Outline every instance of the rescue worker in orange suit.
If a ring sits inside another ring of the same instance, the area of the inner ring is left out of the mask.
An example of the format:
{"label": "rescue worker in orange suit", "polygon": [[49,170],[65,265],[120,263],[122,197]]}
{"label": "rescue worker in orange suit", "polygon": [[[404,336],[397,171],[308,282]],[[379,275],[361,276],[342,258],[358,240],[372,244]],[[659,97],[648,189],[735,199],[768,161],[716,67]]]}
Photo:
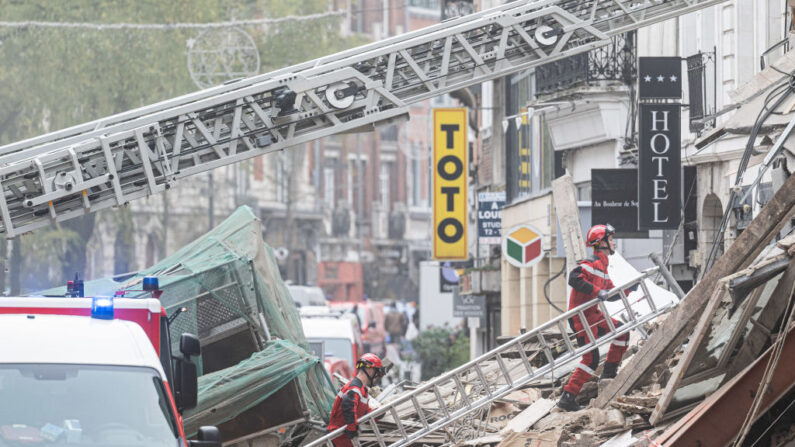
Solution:
{"label": "rescue worker in orange suit", "polygon": [[331,432],[345,426],[344,436],[339,436],[332,441],[335,447],[353,447],[352,440],[358,436],[358,420],[371,411],[367,387],[373,386],[378,378],[386,374],[381,360],[376,354],[366,353],[356,362],[356,376],[340,390],[334,402],[331,413],[327,432]]}
{"label": "rescue worker in orange suit", "polygon": [[[594,256],[581,262],[569,274],[568,283],[572,288],[569,301],[569,310],[597,298],[612,301],[620,299],[618,295],[608,298],[608,293],[614,286],[607,272],[609,262],[608,255],[615,253],[615,244],[613,237],[615,230],[611,225],[594,225],[588,230],[586,244],[594,249]],[[581,409],[575,400],[583,385],[594,375],[599,363],[600,355],[597,347],[585,354],[566,385],[557,406],[566,411],[576,411]],[[625,333],[612,341],[600,379],[614,378],[628,344],[629,334]],[[599,338],[610,331],[605,317],[598,306],[594,305],[583,312],[594,337]],[[568,320],[575,333],[579,347],[591,342],[579,317],[574,316]],[[611,317],[613,323],[617,328],[622,324]]]}

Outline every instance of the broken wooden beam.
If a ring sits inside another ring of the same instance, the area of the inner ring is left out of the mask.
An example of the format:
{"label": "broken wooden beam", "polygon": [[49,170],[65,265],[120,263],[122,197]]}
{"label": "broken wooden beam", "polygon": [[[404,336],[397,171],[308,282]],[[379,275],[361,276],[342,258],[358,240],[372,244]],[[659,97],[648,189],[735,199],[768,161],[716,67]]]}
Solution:
{"label": "broken wooden beam", "polygon": [[587,258],[585,241],[583,237],[576,197],[576,190],[571,175],[568,173],[552,181],[552,189],[555,213],[560,229],[566,255],[566,270],[568,274],[579,262]]}
{"label": "broken wooden beam", "polygon": [[635,354],[617,376],[594,401],[595,405],[602,408],[617,396],[628,392],[667,353],[695,326],[694,318],[701,314],[719,279],[744,268],[751,263],[787,222],[795,209],[795,175],[791,175],[786,182],[774,195],[748,227],[734,242],[731,246],[715,263],[711,270],[695,286],[662,324],[648,339],[641,350]]}
{"label": "broken wooden beam", "polygon": [[775,289],[761,312],[755,321],[751,330],[744,340],[741,348],[729,366],[724,383],[733,377],[761,353],[769,338],[771,330],[784,313],[787,306],[788,291],[795,282],[795,260],[791,260],[784,274],[780,279]]}
{"label": "broken wooden beam", "polygon": [[718,288],[716,288],[711,297],[705,310],[701,315],[695,329],[691,335],[687,345],[682,356],[672,372],[671,376],[649,419],[650,423],[655,427],[663,418],[663,416],[673,398],[674,394],[685,375],[701,344],[708,332],[714,314],[727,292],[725,279]]}
{"label": "broken wooden beam", "polygon": [[[717,390],[698,406],[669,428],[654,441],[666,446],[721,445],[727,445],[737,436],[757,392],[773,349],[771,348],[740,374]],[[795,329],[789,331],[785,341],[779,364],[774,373],[768,391],[764,393],[763,403],[756,417],[762,416],[775,403],[789,392],[795,382]]]}

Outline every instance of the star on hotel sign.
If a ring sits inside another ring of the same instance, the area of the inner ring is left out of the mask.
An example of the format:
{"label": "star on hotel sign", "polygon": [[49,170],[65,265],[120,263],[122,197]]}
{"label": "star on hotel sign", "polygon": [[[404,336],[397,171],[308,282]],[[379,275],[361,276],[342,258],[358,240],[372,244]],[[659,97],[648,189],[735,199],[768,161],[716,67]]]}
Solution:
{"label": "star on hotel sign", "polygon": [[639,95],[640,99],[680,99],[682,95],[681,75],[682,69],[682,60],[678,57],[641,57],[639,60]]}

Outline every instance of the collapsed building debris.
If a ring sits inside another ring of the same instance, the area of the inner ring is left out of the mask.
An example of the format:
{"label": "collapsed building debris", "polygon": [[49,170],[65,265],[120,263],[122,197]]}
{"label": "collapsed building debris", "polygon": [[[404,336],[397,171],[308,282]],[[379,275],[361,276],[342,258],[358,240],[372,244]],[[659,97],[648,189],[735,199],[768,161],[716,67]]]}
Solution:
{"label": "collapsed building debris", "polygon": [[[575,362],[560,364],[549,374],[529,382],[475,410],[463,413],[464,418],[409,442],[429,445],[522,446],[649,445],[658,441],[668,445],[723,445],[745,435],[761,436],[754,422],[781,402],[793,400],[795,331],[791,322],[795,284],[795,231],[778,241],[780,229],[788,227],[795,208],[795,176],[792,175],[699,284],[670,313],[639,327],[649,338],[633,337],[634,349],[629,349],[617,379],[599,381],[594,378],[584,386],[581,396],[585,409],[575,412],[559,412],[554,405]],[[544,366],[574,341],[564,327],[562,331],[550,332],[482,367],[483,377],[461,373],[450,387],[430,388],[417,398],[421,406],[406,402],[397,407],[396,418],[387,413],[378,425],[378,431],[401,443],[401,425],[419,427],[472,404],[465,396],[489,394],[484,382],[504,385],[526,374],[524,358],[536,368]],[[379,438],[364,424],[366,444],[375,445]],[[774,435],[788,440],[789,431],[779,426]]]}

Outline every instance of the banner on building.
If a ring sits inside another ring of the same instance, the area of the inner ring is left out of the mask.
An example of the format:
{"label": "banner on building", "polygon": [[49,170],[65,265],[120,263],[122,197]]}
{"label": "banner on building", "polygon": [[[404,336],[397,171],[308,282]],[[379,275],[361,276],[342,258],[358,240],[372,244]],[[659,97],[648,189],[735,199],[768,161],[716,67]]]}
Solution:
{"label": "banner on building", "polygon": [[640,57],[638,67],[639,77],[639,99],[681,99],[682,95],[682,59],[679,57]]}
{"label": "banner on building", "polygon": [[482,295],[464,295],[456,293],[454,294],[453,307],[453,317],[460,318],[476,317],[481,318],[486,317],[486,297]]}
{"label": "banner on building", "polygon": [[651,229],[675,229],[679,227],[681,207],[681,125],[679,104],[640,104],[638,182],[638,193],[639,211],[638,228],[642,230]]}
{"label": "banner on building", "polygon": [[502,208],[504,207],[506,200],[505,192],[480,192],[478,196],[478,242],[483,245],[492,244],[498,245],[501,241],[501,236]]}
{"label": "banner on building", "polygon": [[468,173],[467,108],[448,108],[446,109],[434,109],[433,114],[434,131],[433,164],[433,254],[435,260],[466,260],[468,256],[467,231],[467,183]]}
{"label": "banner on building", "polygon": [[610,224],[616,229],[618,237],[648,237],[648,232],[642,232],[638,230],[638,169],[591,169],[592,200],[592,224]]}

